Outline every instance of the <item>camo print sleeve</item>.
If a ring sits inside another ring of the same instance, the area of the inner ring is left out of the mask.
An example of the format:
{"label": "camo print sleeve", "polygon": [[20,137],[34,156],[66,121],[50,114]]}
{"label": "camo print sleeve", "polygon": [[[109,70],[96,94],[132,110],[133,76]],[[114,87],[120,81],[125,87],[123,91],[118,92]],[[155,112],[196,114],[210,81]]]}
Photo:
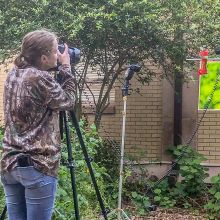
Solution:
{"label": "camo print sleeve", "polygon": [[71,73],[70,67],[67,65],[62,65],[60,68],[60,72],[58,76],[59,82],[59,84],[48,72],[44,71],[40,72],[39,73],[30,83],[31,83],[31,89],[28,90],[29,94],[29,95],[36,104],[39,104],[49,108],[53,110],[68,110],[73,109],[73,107],[75,100],[75,84],[73,76]]}
{"label": "camo print sleeve", "polygon": [[4,92],[4,107],[5,131],[3,141],[3,151],[1,161],[1,172],[8,172],[14,169],[17,165],[16,159],[19,154],[24,153],[29,154],[33,161],[35,168],[48,175],[56,177],[58,171],[61,147],[60,146],[59,111],[73,109],[75,98],[75,81],[74,77],[71,73],[70,66],[66,65],[61,65],[59,75],[58,73],[59,83],[48,72],[39,70],[33,67],[29,67],[24,69],[19,69],[13,68],[9,73],[5,83]]}

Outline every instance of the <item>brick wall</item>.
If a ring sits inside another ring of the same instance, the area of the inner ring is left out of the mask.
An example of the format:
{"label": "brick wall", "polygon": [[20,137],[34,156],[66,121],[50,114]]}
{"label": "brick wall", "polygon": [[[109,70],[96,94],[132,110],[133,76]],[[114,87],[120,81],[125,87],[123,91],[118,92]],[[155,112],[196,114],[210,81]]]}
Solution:
{"label": "brick wall", "polygon": [[[126,130],[125,135],[125,152],[140,160],[151,160],[160,159],[161,155],[162,122],[162,94],[161,87],[162,81],[155,79],[148,85],[143,85],[134,78],[131,80],[131,84],[130,88],[134,90],[127,98]],[[113,137],[116,141],[121,142],[121,132],[123,116],[122,114],[124,106],[123,107],[124,101],[123,103],[121,88],[122,86],[118,80],[116,85],[115,98],[115,106],[116,110],[115,115],[105,115],[102,121],[101,126],[102,124],[101,130],[104,127],[105,132],[103,132],[103,136]],[[140,94],[134,91],[137,88],[139,88]]]}
{"label": "brick wall", "polygon": [[[218,110],[208,110],[206,114],[202,121],[201,125],[199,129],[197,142],[198,150],[201,153],[209,160],[206,162],[213,164],[220,164],[220,129],[219,131],[220,125],[220,111]],[[202,115],[203,111],[199,109],[199,119]]]}

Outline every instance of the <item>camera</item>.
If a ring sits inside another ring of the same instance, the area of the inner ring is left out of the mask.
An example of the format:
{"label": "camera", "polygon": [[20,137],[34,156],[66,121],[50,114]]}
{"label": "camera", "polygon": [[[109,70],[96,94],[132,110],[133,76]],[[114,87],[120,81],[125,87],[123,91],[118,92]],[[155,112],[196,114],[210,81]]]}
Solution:
{"label": "camera", "polygon": [[[80,50],[74,47],[68,47],[68,51],[70,58],[70,63],[73,64],[74,64],[80,61]],[[62,53],[64,52],[65,48],[66,47],[62,44],[59,44],[58,47],[59,52]]]}
{"label": "camera", "polygon": [[[72,47],[68,47],[68,51],[70,58],[70,64],[75,64],[80,61],[80,50],[78,48]],[[60,61],[57,60],[57,67],[51,68],[46,71],[58,71],[58,67],[62,64],[58,62]],[[62,53],[64,52],[65,48],[64,44],[59,44],[58,47],[59,52]]]}

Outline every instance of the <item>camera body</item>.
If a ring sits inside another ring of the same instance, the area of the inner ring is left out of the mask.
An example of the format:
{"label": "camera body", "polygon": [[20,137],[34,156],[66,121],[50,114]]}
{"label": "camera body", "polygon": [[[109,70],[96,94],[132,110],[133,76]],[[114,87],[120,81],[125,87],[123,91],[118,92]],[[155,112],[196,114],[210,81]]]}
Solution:
{"label": "camera body", "polygon": [[[78,48],[72,47],[68,47],[68,51],[70,58],[70,63],[73,64],[74,64],[80,61],[80,50]],[[59,44],[58,47],[59,52],[62,53],[64,52],[65,48],[66,47],[62,44]]]}

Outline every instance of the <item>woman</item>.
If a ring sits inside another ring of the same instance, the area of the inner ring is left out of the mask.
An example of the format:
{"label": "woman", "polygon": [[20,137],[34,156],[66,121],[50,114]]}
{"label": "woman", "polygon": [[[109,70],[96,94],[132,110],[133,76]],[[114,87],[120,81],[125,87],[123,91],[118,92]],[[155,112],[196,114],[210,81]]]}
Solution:
{"label": "woman", "polygon": [[[63,54],[59,54],[57,38],[54,33],[44,30],[38,30],[29,33],[23,38],[21,52],[14,62],[15,66],[9,73],[5,83],[4,94],[4,104],[5,132],[3,142],[3,152],[1,162],[1,178],[5,193],[8,212],[9,220],[47,220],[51,219],[53,208],[55,195],[60,154],[59,110],[69,110],[73,108],[75,98],[74,97],[74,78],[71,73],[70,62],[67,45],[65,45],[65,50]],[[59,67],[59,83],[57,83],[47,70],[57,66],[57,59],[61,65]]]}

